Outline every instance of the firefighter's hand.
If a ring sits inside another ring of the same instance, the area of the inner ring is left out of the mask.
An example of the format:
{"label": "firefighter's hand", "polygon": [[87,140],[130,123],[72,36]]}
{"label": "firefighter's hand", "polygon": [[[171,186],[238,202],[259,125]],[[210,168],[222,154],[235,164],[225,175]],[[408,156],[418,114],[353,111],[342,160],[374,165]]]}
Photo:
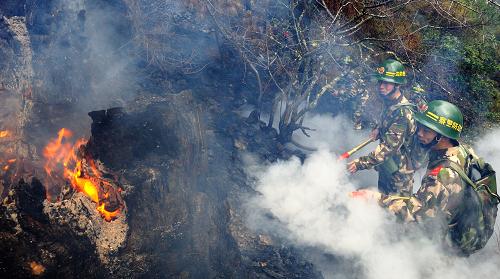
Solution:
{"label": "firefighter's hand", "polygon": [[379,137],[379,130],[380,129],[376,128],[372,130],[370,134],[370,138],[374,139],[372,140],[377,140]]}
{"label": "firefighter's hand", "polygon": [[380,200],[382,196],[380,192],[367,189],[362,189],[348,193],[351,198],[366,200],[374,200],[378,201]]}
{"label": "firefighter's hand", "polygon": [[358,169],[355,163],[355,161],[352,161],[347,163],[347,170],[352,174],[353,174],[358,171]]}

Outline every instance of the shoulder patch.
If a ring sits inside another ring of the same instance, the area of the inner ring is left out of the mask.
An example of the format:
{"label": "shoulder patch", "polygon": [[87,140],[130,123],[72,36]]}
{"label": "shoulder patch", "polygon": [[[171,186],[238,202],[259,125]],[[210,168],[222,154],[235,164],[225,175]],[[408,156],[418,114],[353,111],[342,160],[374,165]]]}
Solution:
{"label": "shoulder patch", "polygon": [[444,166],[440,165],[430,171],[429,174],[429,175],[433,176],[437,176],[443,167]]}

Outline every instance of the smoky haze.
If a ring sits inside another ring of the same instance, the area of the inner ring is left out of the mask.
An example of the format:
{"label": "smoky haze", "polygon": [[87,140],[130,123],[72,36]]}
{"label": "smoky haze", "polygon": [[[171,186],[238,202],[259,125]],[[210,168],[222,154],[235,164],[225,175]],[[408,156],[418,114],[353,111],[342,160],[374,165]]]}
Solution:
{"label": "smoky haze", "polygon": [[112,107],[121,106],[135,97],[137,90],[137,78],[138,74],[132,41],[131,24],[127,17],[127,7],[119,1],[106,2],[77,0],[59,0],[48,2],[30,2],[26,7],[26,22],[31,38],[31,45],[33,56],[33,98],[35,105],[28,129],[35,139],[53,137],[59,128],[66,127],[74,131],[76,136],[87,136],[90,125],[90,118],[86,115],[89,111],[105,109]]}
{"label": "smoky haze", "polygon": [[87,62],[94,73],[91,85],[91,95],[90,102],[87,102],[88,110],[103,109],[115,106],[123,106],[135,96],[138,89],[135,78],[137,74],[134,67],[136,62],[133,54],[131,32],[128,21],[125,17],[126,13],[125,7],[109,7],[97,5],[86,11],[85,34],[88,38],[89,57]]}
{"label": "smoky haze", "polygon": [[[353,146],[366,135],[354,132],[345,117],[333,117],[322,115],[316,115],[308,118],[304,125],[317,125],[318,129],[310,140],[300,137],[300,142],[305,145],[317,147],[318,151],[310,154],[302,164],[297,157],[287,161],[282,161],[263,167],[249,155],[246,155],[248,170],[255,180],[254,187],[257,193],[246,205],[248,216],[248,225],[259,232],[266,233],[302,249],[312,262],[322,271],[325,278],[356,278],[371,279],[394,278],[485,278],[500,272],[498,265],[499,248],[497,235],[491,238],[486,248],[468,258],[453,257],[442,252],[439,247],[420,235],[414,228],[402,226],[396,222],[394,217],[372,202],[350,199],[347,194],[363,184],[370,183],[376,185],[375,173],[370,179],[356,180],[345,172],[345,162],[337,162],[337,156],[348,146]],[[479,140],[477,151],[499,169],[500,165],[498,159],[500,155],[500,145],[492,139],[499,136],[500,130],[497,130]]]}

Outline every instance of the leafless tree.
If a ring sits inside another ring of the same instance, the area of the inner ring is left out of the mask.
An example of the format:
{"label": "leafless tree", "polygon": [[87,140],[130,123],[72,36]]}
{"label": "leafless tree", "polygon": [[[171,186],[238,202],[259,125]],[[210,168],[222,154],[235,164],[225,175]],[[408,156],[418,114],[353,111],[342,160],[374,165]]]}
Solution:
{"label": "leafless tree", "polygon": [[413,76],[422,75],[431,82],[436,83],[442,90],[451,94],[449,89],[431,76],[425,75],[419,67],[429,54],[424,51],[426,46],[422,44],[421,31],[428,29],[448,29],[471,28],[478,25],[478,21],[468,22],[471,13],[481,14],[470,5],[466,5],[464,1],[399,1],[381,0],[377,1],[285,0],[270,1],[266,0],[252,1],[252,6],[246,10],[238,11],[239,16],[228,16],[219,6],[230,1],[205,0],[206,8],[223,37],[237,49],[246,65],[255,75],[259,89],[257,113],[259,117],[263,110],[263,96],[269,93],[273,100],[269,113],[268,126],[274,126],[275,115],[279,116],[278,131],[281,142],[290,142],[293,131],[300,130],[307,135],[308,128],[303,126],[304,115],[317,104],[320,97],[327,91],[336,95],[354,95],[367,89],[367,79],[377,56],[381,59],[391,56],[398,58],[406,64]]}
{"label": "leafless tree", "polygon": [[[247,71],[255,77],[258,90],[255,114],[260,118],[264,115],[270,115],[266,122],[269,127],[277,126],[280,142],[291,142],[293,131],[300,130],[307,135],[309,129],[303,125],[304,115],[317,105],[320,97],[326,93],[332,94],[341,99],[348,99],[369,89],[368,78],[375,64],[386,57],[394,57],[402,61],[410,72],[410,80],[417,76],[449,96],[453,95],[450,87],[431,71],[422,71],[422,65],[438,54],[428,51],[434,47],[426,43],[422,34],[430,30],[450,30],[478,28],[485,23],[479,10],[475,8],[474,1],[448,0],[444,1],[426,0],[199,0],[190,0],[177,4],[194,11],[202,18],[213,23],[221,43],[228,44],[239,53]],[[163,41],[168,40],[169,24],[157,24],[155,28],[137,26],[143,42],[148,62],[160,68],[177,65],[188,72],[202,71],[205,65],[196,63],[196,51],[192,53],[193,57],[177,57]],[[162,8],[168,1],[158,1],[160,6],[153,13],[161,13]],[[141,14],[140,19],[152,16]]]}

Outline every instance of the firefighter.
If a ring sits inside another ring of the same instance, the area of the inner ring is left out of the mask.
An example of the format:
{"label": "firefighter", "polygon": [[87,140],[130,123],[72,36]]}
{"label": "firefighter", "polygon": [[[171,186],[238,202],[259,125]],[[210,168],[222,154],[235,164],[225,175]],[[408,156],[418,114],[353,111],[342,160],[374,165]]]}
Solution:
{"label": "firefighter", "polygon": [[405,98],[400,89],[400,86],[406,84],[406,73],[403,65],[398,61],[392,59],[388,59],[379,66],[375,74],[378,81],[378,93],[382,98],[384,107],[378,127],[372,131],[371,137],[380,141],[375,150],[368,154],[348,163],[347,168],[352,174],[360,170],[375,168],[379,172],[378,187],[381,192],[385,194],[393,193],[409,196],[412,192],[413,179],[414,169],[411,163],[410,155],[410,151],[416,129],[416,125],[412,106],[409,101]]}
{"label": "firefighter", "polygon": [[415,118],[418,123],[418,129],[417,134],[420,144],[430,150],[426,173],[423,177],[421,186],[417,192],[409,197],[403,197],[395,195],[387,195],[368,190],[360,190],[352,193],[352,196],[377,199],[382,206],[387,208],[405,222],[416,222],[422,224],[431,237],[436,237],[454,252],[463,255],[468,255],[483,247],[490,237],[493,231],[497,212],[498,196],[496,192],[495,172],[491,169],[487,170],[489,165],[482,162],[479,171],[482,175],[480,179],[481,183],[477,184],[468,177],[474,164],[474,158],[479,158],[470,147],[466,147],[458,142],[463,126],[463,117],[459,109],[449,102],[437,100],[429,103],[426,111],[416,113]]}

